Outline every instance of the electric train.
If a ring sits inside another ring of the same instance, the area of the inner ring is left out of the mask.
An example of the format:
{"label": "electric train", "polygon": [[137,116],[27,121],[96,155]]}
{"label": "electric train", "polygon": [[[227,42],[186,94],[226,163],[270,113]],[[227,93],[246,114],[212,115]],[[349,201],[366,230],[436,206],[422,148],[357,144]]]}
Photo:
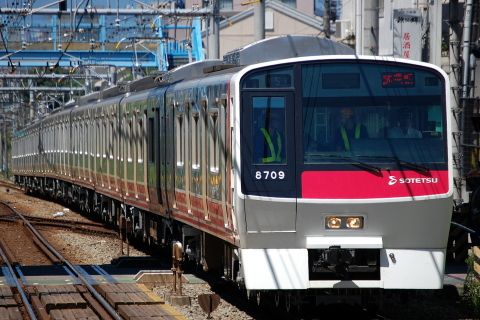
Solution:
{"label": "electric train", "polygon": [[[452,172],[449,83],[446,73],[432,64],[386,57],[356,56],[349,47],[324,38],[305,36],[284,36],[257,42],[229,53],[221,60],[200,61],[160,74],[82,97],[74,106],[56,110],[16,133],[13,140],[13,170],[16,183],[30,191],[74,204],[119,226],[125,221],[130,236],[158,246],[167,245],[173,240],[182,242],[186,259],[208,270],[219,270],[226,278],[237,282],[258,300],[267,293],[273,293],[277,302],[285,300],[287,308],[300,307],[307,297],[318,297],[321,290],[378,289],[442,289],[447,242],[452,212]],[[271,115],[275,115],[278,134],[268,137],[273,126]]]}

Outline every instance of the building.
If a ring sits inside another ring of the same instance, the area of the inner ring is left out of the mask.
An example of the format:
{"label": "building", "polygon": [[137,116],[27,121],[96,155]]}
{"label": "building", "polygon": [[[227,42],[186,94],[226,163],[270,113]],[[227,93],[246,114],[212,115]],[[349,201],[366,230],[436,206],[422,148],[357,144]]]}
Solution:
{"label": "building", "polygon": [[[265,38],[269,38],[284,35],[310,35],[319,36],[324,35],[323,28],[323,18],[317,18],[295,9],[291,6],[276,0],[265,1]],[[251,4],[245,10],[221,21],[219,26],[220,30],[220,57],[232,50],[254,42],[254,9]],[[202,33],[202,40],[206,43],[207,39],[206,35],[208,31],[204,29]],[[207,50],[207,57],[209,55]]]}

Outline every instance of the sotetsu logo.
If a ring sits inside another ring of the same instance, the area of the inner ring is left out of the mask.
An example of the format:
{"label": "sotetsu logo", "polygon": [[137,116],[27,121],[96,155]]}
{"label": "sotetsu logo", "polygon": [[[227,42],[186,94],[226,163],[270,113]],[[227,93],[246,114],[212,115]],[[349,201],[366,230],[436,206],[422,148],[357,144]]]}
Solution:
{"label": "sotetsu logo", "polygon": [[404,184],[413,184],[432,183],[438,183],[438,178],[401,178],[397,179],[394,175],[389,177],[390,181],[389,180],[388,185],[393,185],[397,183]]}

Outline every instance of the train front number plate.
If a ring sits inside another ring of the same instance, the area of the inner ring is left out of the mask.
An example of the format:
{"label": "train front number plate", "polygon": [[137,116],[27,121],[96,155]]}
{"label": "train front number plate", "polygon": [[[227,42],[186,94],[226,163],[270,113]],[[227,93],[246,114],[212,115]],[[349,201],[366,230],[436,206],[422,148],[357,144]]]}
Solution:
{"label": "train front number plate", "polygon": [[275,170],[256,170],[258,171],[254,171],[254,179],[257,180],[286,180],[287,176],[286,171],[282,170],[277,171]]}

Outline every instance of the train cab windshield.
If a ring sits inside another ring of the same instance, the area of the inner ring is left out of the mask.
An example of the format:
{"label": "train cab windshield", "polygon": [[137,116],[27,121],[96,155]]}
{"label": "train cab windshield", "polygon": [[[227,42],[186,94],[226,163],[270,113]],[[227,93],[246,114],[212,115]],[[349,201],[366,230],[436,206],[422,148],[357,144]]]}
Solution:
{"label": "train cab windshield", "polygon": [[303,158],[305,163],[324,163],[341,162],[349,158],[364,162],[394,162],[398,161],[418,163],[445,163],[445,121],[442,97],[443,84],[441,78],[432,73],[416,69],[377,65],[359,64],[354,65],[342,64],[318,64],[302,66],[302,106]]}
{"label": "train cab windshield", "polygon": [[354,171],[401,172],[410,170],[419,173],[437,171],[446,172],[448,159],[447,150],[445,83],[443,75],[433,69],[390,61],[338,60],[307,62],[255,70],[245,75],[241,81],[241,97],[242,101],[241,122],[243,190],[248,194],[284,197],[298,197],[298,186],[305,184],[306,178],[315,176],[312,172],[336,172],[337,177],[342,172]]}

